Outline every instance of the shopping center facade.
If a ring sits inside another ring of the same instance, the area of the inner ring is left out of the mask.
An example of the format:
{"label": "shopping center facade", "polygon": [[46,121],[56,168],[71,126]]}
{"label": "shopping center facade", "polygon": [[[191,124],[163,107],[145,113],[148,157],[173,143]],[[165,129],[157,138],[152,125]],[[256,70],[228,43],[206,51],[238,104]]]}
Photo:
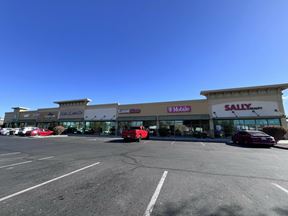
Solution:
{"label": "shopping center facade", "polygon": [[119,135],[126,128],[133,126],[144,126],[149,129],[150,135],[159,136],[183,136],[192,137],[207,133],[210,137],[219,136],[231,136],[235,131],[243,129],[258,130],[268,125],[282,126],[287,128],[286,116],[284,109],[282,96],[284,90],[288,89],[288,84],[278,84],[276,85],[271,85],[239,88],[202,91],[201,94],[206,99],[178,101],[132,104],[121,105],[117,103],[94,105],[89,105],[91,99],[85,99],[61,101],[54,102],[59,107],[50,108],[46,108],[30,111],[26,108],[22,107],[13,107],[13,112],[9,112],[5,113],[4,123],[6,127],[14,127],[35,126],[43,128],[53,127],[57,125],[62,125],[72,132],[81,132],[89,134],[106,135]]}

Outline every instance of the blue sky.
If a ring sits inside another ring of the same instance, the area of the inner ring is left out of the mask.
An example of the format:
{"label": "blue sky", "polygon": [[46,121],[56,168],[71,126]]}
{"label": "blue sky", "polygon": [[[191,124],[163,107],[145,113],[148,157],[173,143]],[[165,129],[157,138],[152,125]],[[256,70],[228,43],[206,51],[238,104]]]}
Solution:
{"label": "blue sky", "polygon": [[[117,102],[123,104],[128,103],[175,100],[203,98],[199,94],[201,90],[282,83],[288,83],[288,27],[288,0],[243,0],[239,1],[223,0],[203,0],[199,1],[187,0],[122,0],[82,1],[46,0],[0,1],[0,70],[2,90],[0,106],[0,117],[13,106],[23,106],[35,109],[39,107],[54,107],[53,101],[88,97],[92,99],[94,104]],[[285,105],[287,110],[288,106],[286,98]]]}

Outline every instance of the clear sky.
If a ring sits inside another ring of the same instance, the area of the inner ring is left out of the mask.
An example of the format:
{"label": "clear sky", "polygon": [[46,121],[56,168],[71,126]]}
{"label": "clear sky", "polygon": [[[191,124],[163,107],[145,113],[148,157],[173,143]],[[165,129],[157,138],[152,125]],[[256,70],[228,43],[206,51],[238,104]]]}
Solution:
{"label": "clear sky", "polygon": [[[53,101],[66,99],[91,98],[93,104],[118,102],[122,104],[129,103],[203,98],[200,95],[200,90],[283,83],[288,83],[288,0],[175,0],[93,0],[89,1],[57,0],[21,0],[9,1],[1,0],[0,5],[0,70],[1,90],[0,117],[13,106],[24,106],[34,109],[42,107],[54,107]],[[286,111],[288,106],[286,98]]]}

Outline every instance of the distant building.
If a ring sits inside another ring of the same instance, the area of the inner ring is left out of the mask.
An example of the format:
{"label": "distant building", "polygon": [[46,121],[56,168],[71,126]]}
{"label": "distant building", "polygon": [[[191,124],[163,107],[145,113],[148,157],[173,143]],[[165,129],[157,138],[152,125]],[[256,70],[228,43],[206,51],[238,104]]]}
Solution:
{"label": "distant building", "polygon": [[4,118],[0,117],[0,128],[4,123]]}

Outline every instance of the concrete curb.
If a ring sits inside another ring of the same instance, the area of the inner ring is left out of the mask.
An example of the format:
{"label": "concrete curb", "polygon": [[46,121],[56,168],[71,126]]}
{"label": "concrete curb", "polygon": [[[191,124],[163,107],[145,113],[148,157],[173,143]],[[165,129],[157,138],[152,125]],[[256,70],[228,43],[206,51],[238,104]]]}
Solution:
{"label": "concrete curb", "polygon": [[288,144],[287,146],[281,145],[276,145],[272,147],[280,149],[288,150]]}
{"label": "concrete curb", "polygon": [[158,138],[150,137],[150,140],[168,141],[174,141],[191,142],[198,142],[219,143],[229,143],[232,141],[228,139],[212,139],[210,138],[202,139],[198,138],[200,139],[194,138],[188,139],[182,138],[184,139],[178,138],[162,138],[164,139]]}

